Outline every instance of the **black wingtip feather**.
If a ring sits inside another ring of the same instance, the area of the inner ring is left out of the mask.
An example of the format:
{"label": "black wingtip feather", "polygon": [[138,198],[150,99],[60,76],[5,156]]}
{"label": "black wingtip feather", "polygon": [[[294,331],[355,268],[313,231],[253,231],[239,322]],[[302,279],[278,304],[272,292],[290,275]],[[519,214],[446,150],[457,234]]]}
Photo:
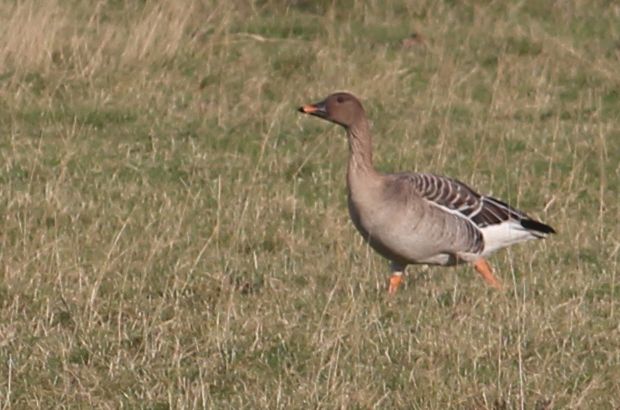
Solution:
{"label": "black wingtip feather", "polygon": [[550,226],[532,219],[521,219],[521,225],[525,228],[532,231],[537,232],[544,234],[554,234],[556,233],[555,229]]}

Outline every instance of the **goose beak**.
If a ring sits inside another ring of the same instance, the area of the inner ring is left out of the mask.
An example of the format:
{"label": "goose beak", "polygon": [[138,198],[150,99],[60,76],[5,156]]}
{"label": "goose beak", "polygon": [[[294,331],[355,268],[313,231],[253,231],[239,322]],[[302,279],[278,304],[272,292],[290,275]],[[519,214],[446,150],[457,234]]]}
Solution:
{"label": "goose beak", "polygon": [[322,118],[326,118],[327,116],[326,105],[324,101],[318,103],[305,105],[299,108],[298,111],[304,113],[316,116]]}

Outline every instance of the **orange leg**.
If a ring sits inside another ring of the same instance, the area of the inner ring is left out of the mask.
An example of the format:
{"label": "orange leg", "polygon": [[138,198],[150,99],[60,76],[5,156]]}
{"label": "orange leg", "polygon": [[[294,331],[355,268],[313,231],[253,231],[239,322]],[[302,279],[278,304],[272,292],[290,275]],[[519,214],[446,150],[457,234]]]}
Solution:
{"label": "orange leg", "polygon": [[402,265],[395,262],[391,262],[390,266],[392,274],[389,281],[388,293],[391,295],[394,295],[403,281],[403,276],[406,266],[407,265]]}
{"label": "orange leg", "polygon": [[489,285],[499,290],[503,289],[501,282],[494,276],[491,268],[488,262],[484,258],[480,258],[474,262],[474,266],[477,271],[481,274],[483,278],[487,283]]}
{"label": "orange leg", "polygon": [[395,273],[391,275],[389,282],[388,292],[391,296],[397,292],[398,288],[403,281],[402,274],[403,273]]}

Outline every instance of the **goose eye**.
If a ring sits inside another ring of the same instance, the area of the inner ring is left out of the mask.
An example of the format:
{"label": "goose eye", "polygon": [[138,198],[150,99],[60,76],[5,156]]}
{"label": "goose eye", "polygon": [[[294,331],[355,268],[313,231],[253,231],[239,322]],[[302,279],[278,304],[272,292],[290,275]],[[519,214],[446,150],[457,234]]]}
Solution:
{"label": "goose eye", "polygon": [[343,103],[344,102],[344,98],[342,96],[338,96],[337,98],[337,102],[339,103]]}

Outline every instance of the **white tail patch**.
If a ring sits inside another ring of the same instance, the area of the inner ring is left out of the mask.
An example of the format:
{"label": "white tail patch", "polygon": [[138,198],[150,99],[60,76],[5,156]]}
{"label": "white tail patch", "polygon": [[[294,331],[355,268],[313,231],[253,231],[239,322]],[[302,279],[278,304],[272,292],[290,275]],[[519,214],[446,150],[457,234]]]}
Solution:
{"label": "white tail patch", "polygon": [[485,245],[482,255],[486,256],[494,252],[499,249],[510,246],[517,243],[538,238],[536,236],[526,229],[517,221],[512,221],[512,220],[493,225],[490,225],[480,229],[484,237]]}

